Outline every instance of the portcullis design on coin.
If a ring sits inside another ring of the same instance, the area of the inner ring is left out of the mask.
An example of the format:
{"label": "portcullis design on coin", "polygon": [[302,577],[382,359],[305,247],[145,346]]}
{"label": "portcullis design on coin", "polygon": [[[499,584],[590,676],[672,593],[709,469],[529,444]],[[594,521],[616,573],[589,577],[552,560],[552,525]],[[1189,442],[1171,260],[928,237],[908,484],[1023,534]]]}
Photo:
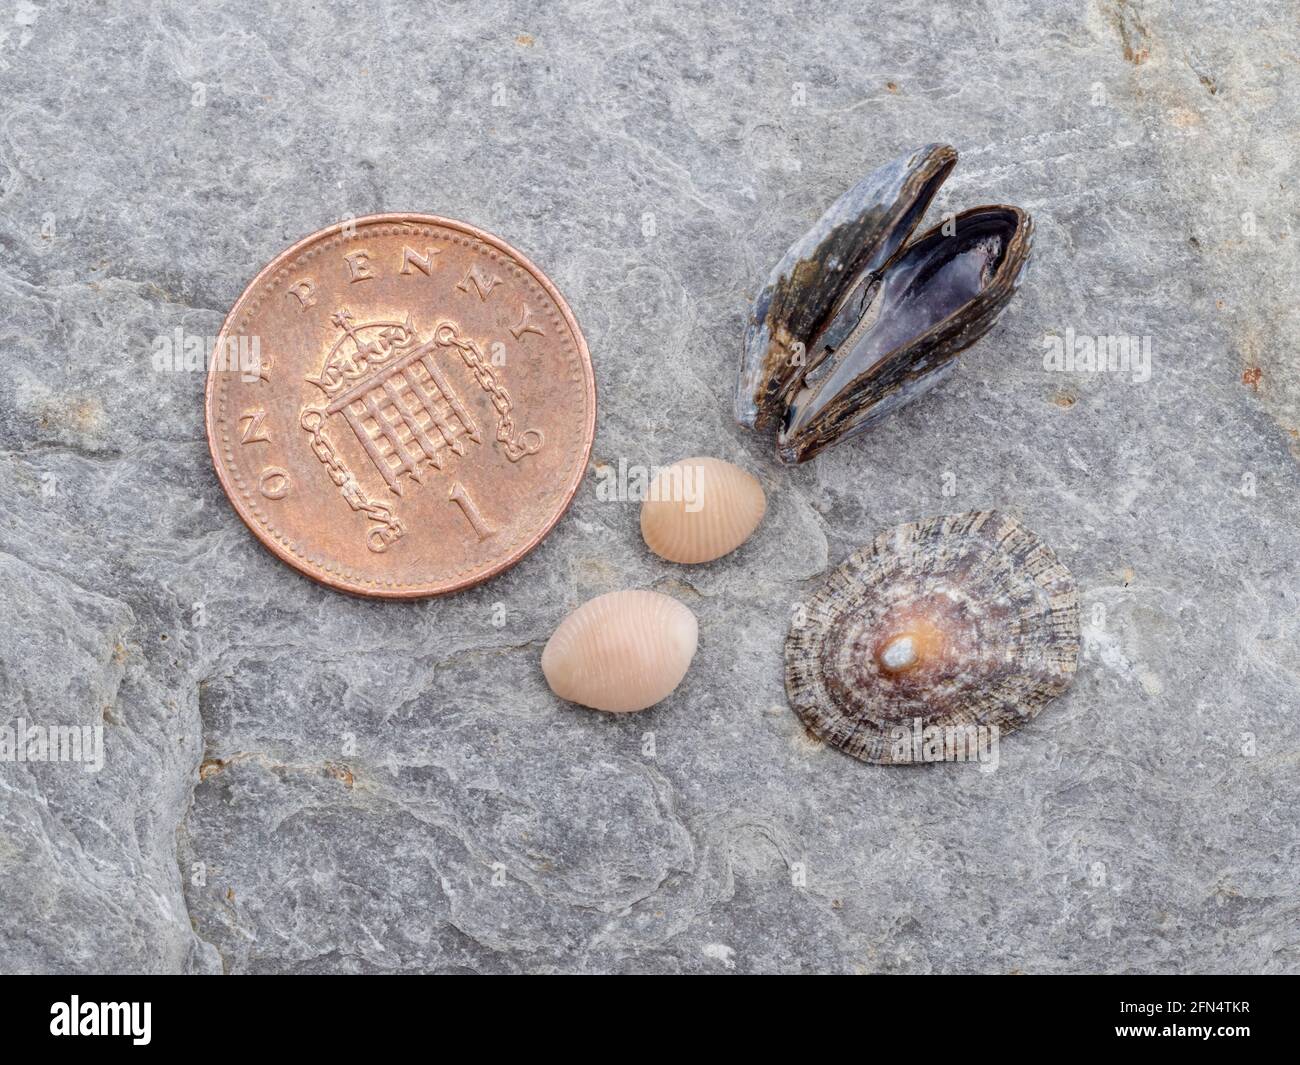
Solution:
{"label": "portcullis design on coin", "polygon": [[816,736],[861,760],[886,764],[915,764],[911,738],[916,728],[956,734],[974,727],[1009,732],[1021,727],[1068,687],[1076,672],[1080,634],[1076,586],[1069,572],[1042,541],[1012,516],[980,510],[905,524],[884,532],[854,554],[830,576],[825,585],[795,611],[786,645],[786,689],[793,709]]}
{"label": "portcullis design on coin", "polygon": [[566,510],[585,472],[595,426],[595,387],[587,347],[573,315],[551,281],[510,244],[465,223],[433,216],[388,214],[361,218],[324,229],[287,249],[261,272],[234,305],[219,336],[207,382],[205,424],[219,479],[239,516],[272,552],[311,578],[351,593],[398,599],[444,594],[479,583],[515,564],[544,538]]}

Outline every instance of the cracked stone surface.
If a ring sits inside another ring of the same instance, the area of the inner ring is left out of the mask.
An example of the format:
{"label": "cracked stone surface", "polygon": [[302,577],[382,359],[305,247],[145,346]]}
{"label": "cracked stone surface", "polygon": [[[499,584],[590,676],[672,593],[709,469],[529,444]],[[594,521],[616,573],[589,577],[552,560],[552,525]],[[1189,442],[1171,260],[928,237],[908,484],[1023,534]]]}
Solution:
{"label": "cracked stone surface", "polygon": [[[0,5],[0,550],[0,722],[104,726],[104,766],[0,761],[0,971],[1055,972],[1300,971],[1300,862],[1293,818],[1300,795],[1300,390],[1296,231],[1300,36],[1291,2],[1138,2],[834,5],[569,4],[315,4],[298,19],[229,4],[19,2]],[[211,335],[255,271],[296,238],[347,216],[399,210],[448,214],[504,235],[547,271],[568,298],[590,342],[600,401],[593,466],[714,454],[753,469],[769,492],[769,516],[740,552],[704,568],[661,563],[639,541],[637,503],[601,501],[592,474],[554,535],[509,574],[464,595],[412,604],[359,601],[318,587],[263,551],[223,498],[203,440],[201,372],[156,373],[149,358],[159,335]],[[1086,648],[1074,688],[1001,746],[999,769],[868,767],[810,741],[784,703],[782,649],[790,612],[827,570],[881,529],[925,515],[993,506],[1018,516],[1055,548],[1080,583]],[[1034,270],[1007,314],[940,389],[868,434],[794,470],[730,420],[730,395],[747,304],[784,248],[866,169],[928,140],[956,144],[963,158],[930,214],[1001,201],[1029,208],[1038,224]],[[615,587],[656,587],[697,612],[702,646],[682,687],[658,708],[619,720],[557,702],[537,667],[542,644],[567,610]],[[1151,376],[1045,370],[1045,336],[1150,336]]]}

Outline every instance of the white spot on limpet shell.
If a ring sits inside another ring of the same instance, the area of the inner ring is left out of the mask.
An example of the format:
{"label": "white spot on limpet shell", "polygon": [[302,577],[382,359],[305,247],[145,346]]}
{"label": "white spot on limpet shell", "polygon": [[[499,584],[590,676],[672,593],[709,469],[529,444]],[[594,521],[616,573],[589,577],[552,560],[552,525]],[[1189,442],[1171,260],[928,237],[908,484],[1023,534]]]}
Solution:
{"label": "white spot on limpet shell", "polygon": [[888,670],[902,670],[914,664],[917,660],[917,656],[913,640],[909,634],[893,640],[886,646],[881,654],[881,662]]}

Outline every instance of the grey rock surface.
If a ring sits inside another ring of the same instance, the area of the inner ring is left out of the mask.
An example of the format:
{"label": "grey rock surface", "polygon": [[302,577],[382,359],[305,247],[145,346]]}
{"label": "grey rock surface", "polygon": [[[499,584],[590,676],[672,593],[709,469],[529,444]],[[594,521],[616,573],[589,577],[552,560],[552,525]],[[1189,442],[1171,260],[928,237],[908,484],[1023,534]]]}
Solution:
{"label": "grey rock surface", "polygon": [[[103,726],[103,765],[0,761],[0,971],[1277,972],[1300,970],[1300,569],[1297,182],[1300,35],[1292,1],[837,4],[610,4],[320,3],[305,7],[111,0],[99,5],[21,0],[0,8],[0,723]],[[247,533],[216,483],[203,434],[202,374],[153,370],[153,341],[176,330],[209,336],[255,272],[294,239],[344,217],[397,209],[452,215],[505,236],[546,270],[569,299],[590,344],[601,399],[593,466],[716,454],[756,471],[770,496],[769,517],[741,551],[705,568],[662,564],[639,541],[636,503],[599,500],[594,471],[554,535],[510,573],[467,594],[409,605],[361,601],[325,590],[278,562]],[[827,569],[883,528],[926,515],[991,506],[1016,514],[1056,549],[1080,583],[1086,648],[1074,688],[1001,746],[999,769],[867,767],[810,741],[784,703],[782,649],[791,610]],[[747,304],[780,254],[843,189],[876,164],[929,140],[956,144],[963,158],[930,214],[1004,201],[1032,210],[1038,226],[1034,271],[1002,321],[941,388],[870,434],[791,470],[730,419],[731,391]],[[620,720],[557,702],[537,667],[542,644],[564,613],[591,595],[626,586],[659,588],[699,616],[702,647],[682,687],[658,708]],[[1151,376],[1046,370],[1046,335],[1150,336]]]}

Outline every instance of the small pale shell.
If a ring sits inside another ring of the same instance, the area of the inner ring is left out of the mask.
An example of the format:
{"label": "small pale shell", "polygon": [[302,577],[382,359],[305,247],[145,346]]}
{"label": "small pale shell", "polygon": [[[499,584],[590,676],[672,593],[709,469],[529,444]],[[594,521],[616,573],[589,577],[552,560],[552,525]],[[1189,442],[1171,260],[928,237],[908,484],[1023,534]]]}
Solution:
{"label": "small pale shell", "polygon": [[669,561],[690,564],[712,561],[736,549],[753,533],[765,513],[765,495],[756,477],[732,464],[715,458],[694,457],[682,460],[658,472],[651,484],[641,511],[641,529],[646,544],[654,553]]}
{"label": "small pale shell", "polygon": [[645,709],[667,697],[682,680],[696,651],[698,632],[696,618],[690,609],[666,595],[646,590],[623,590],[598,596],[573,611],[561,622],[543,650],[541,666],[550,688],[561,698],[603,711],[628,712]]}

